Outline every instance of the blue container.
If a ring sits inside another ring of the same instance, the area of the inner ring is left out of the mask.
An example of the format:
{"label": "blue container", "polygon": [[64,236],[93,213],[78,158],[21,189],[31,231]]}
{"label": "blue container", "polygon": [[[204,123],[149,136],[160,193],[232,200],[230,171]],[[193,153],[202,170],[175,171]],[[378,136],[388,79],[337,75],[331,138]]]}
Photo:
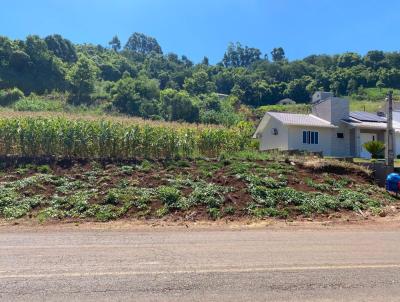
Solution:
{"label": "blue container", "polygon": [[386,179],[386,190],[392,192],[398,193],[399,191],[400,175],[396,173],[392,173],[388,175]]}

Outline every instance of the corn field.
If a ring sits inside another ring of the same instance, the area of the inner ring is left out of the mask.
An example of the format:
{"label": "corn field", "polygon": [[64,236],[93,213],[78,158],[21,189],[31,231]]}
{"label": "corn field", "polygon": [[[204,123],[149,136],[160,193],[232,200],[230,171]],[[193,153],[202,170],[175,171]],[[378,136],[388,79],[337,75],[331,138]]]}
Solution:
{"label": "corn field", "polygon": [[94,119],[71,119],[60,116],[53,117],[49,116],[13,116],[7,117],[1,116],[0,121],[0,155],[4,156],[8,155],[33,157],[50,156],[85,158],[91,159],[100,158],[107,158],[126,159],[138,157],[155,158],[187,157],[202,156],[214,157],[223,152],[241,151],[249,147],[251,134],[248,128],[228,128],[200,126],[175,125],[168,127],[161,123],[127,123],[118,120]]}

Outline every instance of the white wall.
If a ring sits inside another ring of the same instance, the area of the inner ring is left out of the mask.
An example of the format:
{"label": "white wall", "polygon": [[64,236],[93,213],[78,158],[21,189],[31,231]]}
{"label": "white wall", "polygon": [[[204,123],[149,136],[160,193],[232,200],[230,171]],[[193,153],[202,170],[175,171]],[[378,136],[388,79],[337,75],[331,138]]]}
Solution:
{"label": "white wall", "polygon": [[[331,142],[331,155],[337,157],[346,157],[350,156],[350,128],[345,125],[341,124],[338,129],[332,129]],[[342,133],[344,134],[344,138],[337,138],[337,133]]]}
{"label": "white wall", "polygon": [[332,123],[333,124],[338,126],[341,122],[342,119],[347,119],[349,116],[349,103],[347,99],[343,99],[335,97],[330,98],[325,100],[320,103],[314,104],[312,107],[312,114],[313,114],[323,119]]}
{"label": "white wall", "polygon": [[395,152],[396,156],[399,155],[400,155],[400,133],[396,133],[395,136]]}
{"label": "white wall", "polygon": [[[289,150],[298,150],[314,152],[322,152],[324,156],[332,156],[331,148],[333,131],[335,131],[336,136],[336,129],[328,128],[311,127],[303,126],[290,126],[288,131],[289,135]],[[317,131],[319,134],[319,143],[314,145],[310,144],[303,144],[303,131]]]}
{"label": "white wall", "polygon": [[[349,129],[345,126],[341,126],[338,128],[326,128],[303,126],[285,126],[280,122],[273,118],[270,118],[265,127],[260,139],[260,150],[270,150],[274,149],[283,150],[298,150],[314,152],[321,152],[326,156],[330,156],[345,157],[350,155],[350,134]],[[303,144],[303,130],[310,131],[317,131],[319,134],[319,145]],[[338,139],[336,133],[340,132],[344,133],[344,139]],[[272,129],[275,128],[278,130],[278,135],[272,135]],[[398,141],[400,142],[400,137]]]}
{"label": "white wall", "polygon": [[[268,150],[275,149],[284,150],[288,150],[288,128],[280,122],[273,118],[270,118],[265,128],[261,135],[260,144],[260,150]],[[278,129],[278,135],[272,135],[272,129],[274,128]]]}

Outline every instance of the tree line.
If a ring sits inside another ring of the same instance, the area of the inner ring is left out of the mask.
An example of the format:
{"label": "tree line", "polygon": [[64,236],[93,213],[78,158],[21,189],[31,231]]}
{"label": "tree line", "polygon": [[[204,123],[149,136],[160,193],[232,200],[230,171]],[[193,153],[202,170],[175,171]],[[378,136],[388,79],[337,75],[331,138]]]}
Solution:
{"label": "tree line", "polygon": [[[257,107],[263,105],[274,104],[282,98],[288,97],[298,102],[308,102],[311,94],[318,90],[332,91],[337,95],[345,95],[356,92],[361,88],[374,87],[400,88],[400,53],[372,50],[363,55],[352,52],[348,52],[336,55],[311,55],[301,60],[288,61],[283,48],[278,47],[266,54],[257,48],[245,46],[239,43],[232,43],[228,46],[219,63],[212,66],[206,56],[199,64],[194,64],[188,57],[170,53],[165,54],[156,39],[140,33],[133,33],[123,46],[118,36],[114,36],[106,46],[87,44],[75,44],[60,35],[55,34],[42,38],[32,34],[24,40],[14,40],[0,36],[0,104],[2,95],[8,95],[4,91],[16,94],[15,87],[27,95],[33,93],[42,95],[52,91],[66,92],[69,102],[74,105],[82,105],[101,104],[107,110],[113,110],[131,115],[157,119],[230,124],[240,120],[237,109],[242,105]],[[7,100],[15,99],[8,96]]]}

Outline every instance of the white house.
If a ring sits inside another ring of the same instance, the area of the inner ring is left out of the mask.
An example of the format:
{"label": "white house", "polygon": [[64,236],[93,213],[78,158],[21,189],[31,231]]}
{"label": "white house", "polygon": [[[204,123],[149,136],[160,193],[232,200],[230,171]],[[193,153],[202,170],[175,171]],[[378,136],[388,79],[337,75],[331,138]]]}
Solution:
{"label": "white house", "polygon": [[[260,139],[260,150],[270,150],[274,149],[283,150],[294,150],[316,152],[322,152],[324,156],[347,157],[360,157],[369,158],[370,154],[364,149],[363,144],[368,141],[377,140],[384,142],[386,137],[386,118],[380,115],[364,112],[350,112],[348,100],[336,97],[331,93],[327,92],[316,92],[312,98],[312,110],[311,114],[298,114],[271,112],[266,113],[258,126],[253,138]],[[393,124],[396,132],[396,150],[400,152],[400,113],[399,120],[395,120]]]}

